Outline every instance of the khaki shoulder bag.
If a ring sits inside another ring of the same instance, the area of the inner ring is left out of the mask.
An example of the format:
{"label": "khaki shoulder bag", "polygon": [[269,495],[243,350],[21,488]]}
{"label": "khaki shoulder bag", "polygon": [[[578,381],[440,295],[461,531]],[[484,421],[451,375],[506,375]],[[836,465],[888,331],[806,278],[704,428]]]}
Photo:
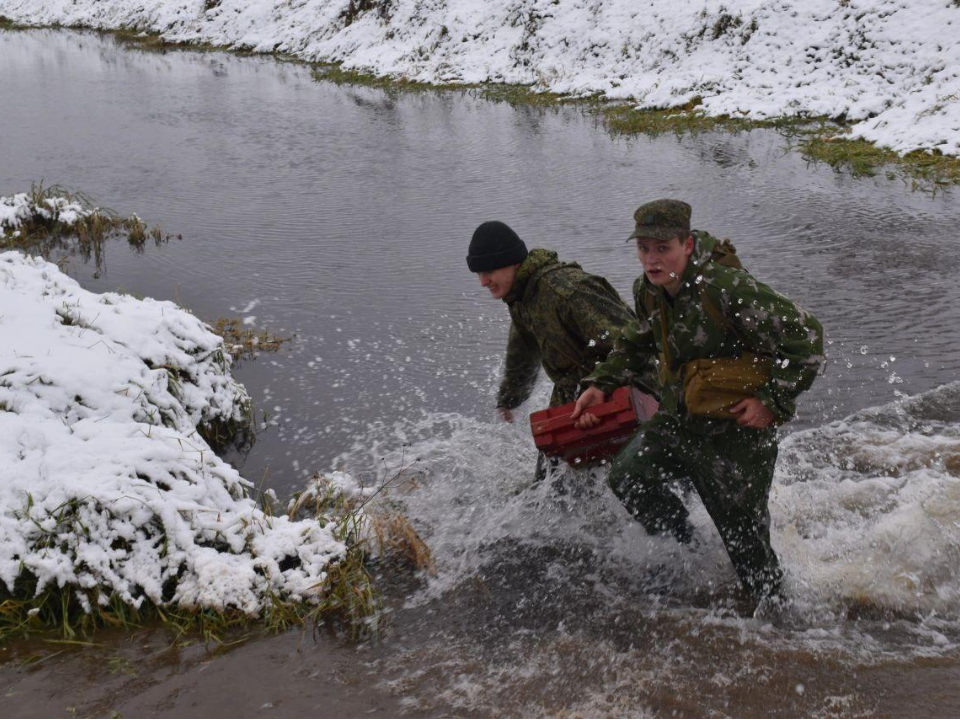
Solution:
{"label": "khaki shoulder bag", "polygon": [[[663,371],[662,380],[682,380],[684,403],[689,413],[696,416],[725,419],[736,419],[730,409],[746,398],[756,397],[756,392],[771,379],[772,358],[745,351],[738,357],[705,358],[687,362],[681,367],[679,379],[670,372],[671,362],[667,340],[666,317],[664,309],[661,304],[661,367]],[[701,304],[717,325],[724,327],[732,334],[738,334],[731,324],[708,296],[705,284],[701,284]]]}

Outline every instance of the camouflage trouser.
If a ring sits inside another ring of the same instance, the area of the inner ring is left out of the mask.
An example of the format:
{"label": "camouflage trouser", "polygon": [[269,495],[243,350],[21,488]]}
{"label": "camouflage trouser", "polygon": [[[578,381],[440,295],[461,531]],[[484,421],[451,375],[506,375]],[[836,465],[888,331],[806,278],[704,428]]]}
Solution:
{"label": "camouflage trouser", "polygon": [[692,433],[682,422],[667,416],[656,416],[637,433],[613,461],[608,481],[613,491],[629,511],[650,534],[671,533],[681,542],[689,542],[692,532],[686,508],[670,487],[672,481],[691,480],[719,532],[740,580],[756,599],[781,590],[782,570],[770,543],[768,501],[778,450],[775,430],[757,430],[741,427],[732,422],[729,428],[715,436]]}

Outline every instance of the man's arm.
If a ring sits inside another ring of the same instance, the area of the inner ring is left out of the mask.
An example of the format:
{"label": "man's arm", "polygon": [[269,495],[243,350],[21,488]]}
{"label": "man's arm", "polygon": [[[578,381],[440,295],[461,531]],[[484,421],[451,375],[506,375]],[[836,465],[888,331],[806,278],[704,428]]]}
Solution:
{"label": "man's arm", "polygon": [[530,395],[538,377],[541,364],[541,356],[539,348],[534,339],[519,329],[515,323],[511,323],[507,344],[504,375],[501,382],[497,398],[497,407],[509,410],[521,405]]}
{"label": "man's arm", "polygon": [[749,349],[773,357],[770,381],[758,390],[757,397],[779,422],[791,420],[796,411],[796,399],[800,393],[811,387],[825,358],[822,325],[812,314],[768,286],[745,274],[740,276],[741,281],[721,294],[724,314],[733,325]]}

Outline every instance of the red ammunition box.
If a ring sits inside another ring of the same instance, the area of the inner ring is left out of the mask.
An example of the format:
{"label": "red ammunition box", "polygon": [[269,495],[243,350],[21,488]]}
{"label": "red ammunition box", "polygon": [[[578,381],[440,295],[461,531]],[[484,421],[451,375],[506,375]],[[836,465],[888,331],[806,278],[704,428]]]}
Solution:
{"label": "red ammunition box", "polygon": [[535,412],[530,415],[531,428],[537,448],[546,455],[561,457],[571,466],[580,466],[616,455],[640,424],[654,415],[658,408],[657,399],[634,388],[622,387],[614,391],[606,402],[592,406],[589,411],[601,421],[596,427],[582,430],[575,428],[571,416],[575,407],[575,402]]}

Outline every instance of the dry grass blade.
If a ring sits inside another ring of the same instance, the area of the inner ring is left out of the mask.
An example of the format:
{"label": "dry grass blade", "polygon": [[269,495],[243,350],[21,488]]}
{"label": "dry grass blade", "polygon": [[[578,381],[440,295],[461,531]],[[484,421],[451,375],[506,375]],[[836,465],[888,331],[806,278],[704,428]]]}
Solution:
{"label": "dry grass blade", "polygon": [[436,576],[436,566],[432,551],[412,525],[407,517],[396,511],[387,511],[374,511],[369,513],[370,522],[381,554],[391,554],[402,558],[417,568]]}

